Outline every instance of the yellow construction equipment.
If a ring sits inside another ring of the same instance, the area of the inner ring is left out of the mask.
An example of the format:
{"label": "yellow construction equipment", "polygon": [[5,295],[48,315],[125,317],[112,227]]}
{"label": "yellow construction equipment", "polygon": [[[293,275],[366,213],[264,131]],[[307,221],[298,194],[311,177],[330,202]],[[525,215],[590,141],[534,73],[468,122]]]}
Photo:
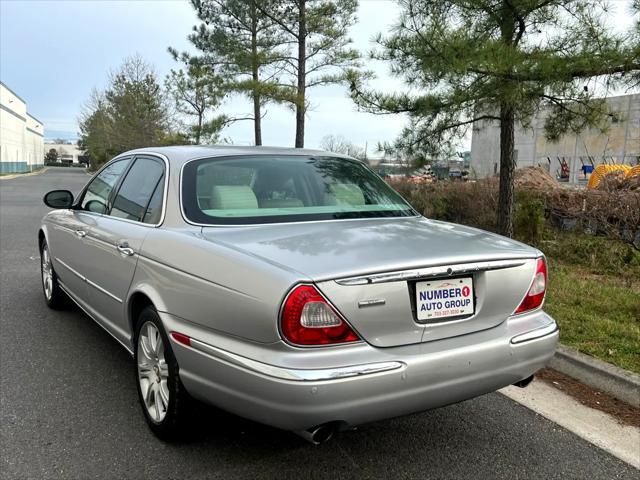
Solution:
{"label": "yellow construction equipment", "polygon": [[640,164],[639,164],[631,168],[630,169],[630,170],[626,172],[625,178],[628,179],[634,176],[640,176]]}
{"label": "yellow construction equipment", "polygon": [[[613,173],[618,173],[627,178],[634,175],[640,174],[640,166],[633,167],[633,168],[628,165],[612,165],[602,164],[595,167],[588,181],[587,188],[595,189],[606,175]],[[634,170],[636,173],[631,174]]]}

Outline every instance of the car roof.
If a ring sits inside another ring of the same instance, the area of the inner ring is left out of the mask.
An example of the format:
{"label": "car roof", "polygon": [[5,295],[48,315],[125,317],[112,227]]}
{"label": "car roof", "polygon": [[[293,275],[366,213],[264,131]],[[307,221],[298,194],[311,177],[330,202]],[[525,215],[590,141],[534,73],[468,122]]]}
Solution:
{"label": "car roof", "polygon": [[187,146],[178,146],[156,147],[141,148],[125,152],[119,156],[134,154],[149,153],[160,154],[168,158],[171,164],[176,165],[180,165],[190,160],[199,158],[252,155],[293,155],[330,156],[344,158],[352,158],[346,155],[319,150],[310,149],[255,146],[210,145],[189,145]]}

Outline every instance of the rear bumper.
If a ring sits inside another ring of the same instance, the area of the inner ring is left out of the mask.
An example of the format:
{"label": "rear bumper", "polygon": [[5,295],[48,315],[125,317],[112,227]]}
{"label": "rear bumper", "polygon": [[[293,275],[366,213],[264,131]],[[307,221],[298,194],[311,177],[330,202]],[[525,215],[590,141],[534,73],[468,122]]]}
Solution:
{"label": "rear bumper", "polygon": [[542,310],[530,314],[510,318],[495,328],[458,337],[401,347],[379,348],[364,344],[310,350],[291,347],[281,343],[261,345],[220,337],[167,314],[160,314],[167,330],[185,333],[193,339],[190,347],[171,341],[179,364],[181,378],[187,390],[195,397],[247,418],[288,430],[303,430],[328,422],[340,422],[344,425],[354,425],[443,406],[493,391],[528,377],[544,366],[554,353],[559,333],[555,321]]}

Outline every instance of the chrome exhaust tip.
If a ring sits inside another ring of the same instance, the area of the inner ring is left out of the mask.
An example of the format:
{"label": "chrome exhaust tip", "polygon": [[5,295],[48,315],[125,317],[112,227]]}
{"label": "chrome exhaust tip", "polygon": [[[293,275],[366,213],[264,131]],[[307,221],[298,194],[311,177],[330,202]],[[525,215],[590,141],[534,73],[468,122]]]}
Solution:
{"label": "chrome exhaust tip", "polygon": [[534,379],[534,375],[532,375],[515,383],[513,385],[518,387],[523,388],[527,387],[533,380]]}
{"label": "chrome exhaust tip", "polygon": [[327,423],[306,430],[300,431],[295,432],[295,433],[314,445],[319,445],[326,442],[331,439],[336,430],[335,425],[331,423]]}

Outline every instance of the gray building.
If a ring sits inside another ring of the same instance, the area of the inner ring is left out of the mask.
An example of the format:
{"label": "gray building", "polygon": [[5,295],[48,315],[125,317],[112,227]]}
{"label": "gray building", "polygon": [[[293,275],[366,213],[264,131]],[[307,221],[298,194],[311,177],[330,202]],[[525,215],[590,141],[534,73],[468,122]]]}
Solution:
{"label": "gray building", "polygon": [[[605,134],[595,129],[587,130],[578,135],[569,134],[564,136],[556,143],[545,140],[544,127],[545,116],[544,112],[534,119],[530,128],[517,127],[515,134],[516,167],[540,166],[546,169],[559,180],[574,184],[585,183],[588,177],[589,166],[608,163],[635,165],[640,162],[640,93],[607,98],[607,102],[611,110],[609,131]],[[482,178],[496,174],[499,170],[500,135],[498,122],[482,121],[475,123],[473,127],[471,153],[471,175]]]}

